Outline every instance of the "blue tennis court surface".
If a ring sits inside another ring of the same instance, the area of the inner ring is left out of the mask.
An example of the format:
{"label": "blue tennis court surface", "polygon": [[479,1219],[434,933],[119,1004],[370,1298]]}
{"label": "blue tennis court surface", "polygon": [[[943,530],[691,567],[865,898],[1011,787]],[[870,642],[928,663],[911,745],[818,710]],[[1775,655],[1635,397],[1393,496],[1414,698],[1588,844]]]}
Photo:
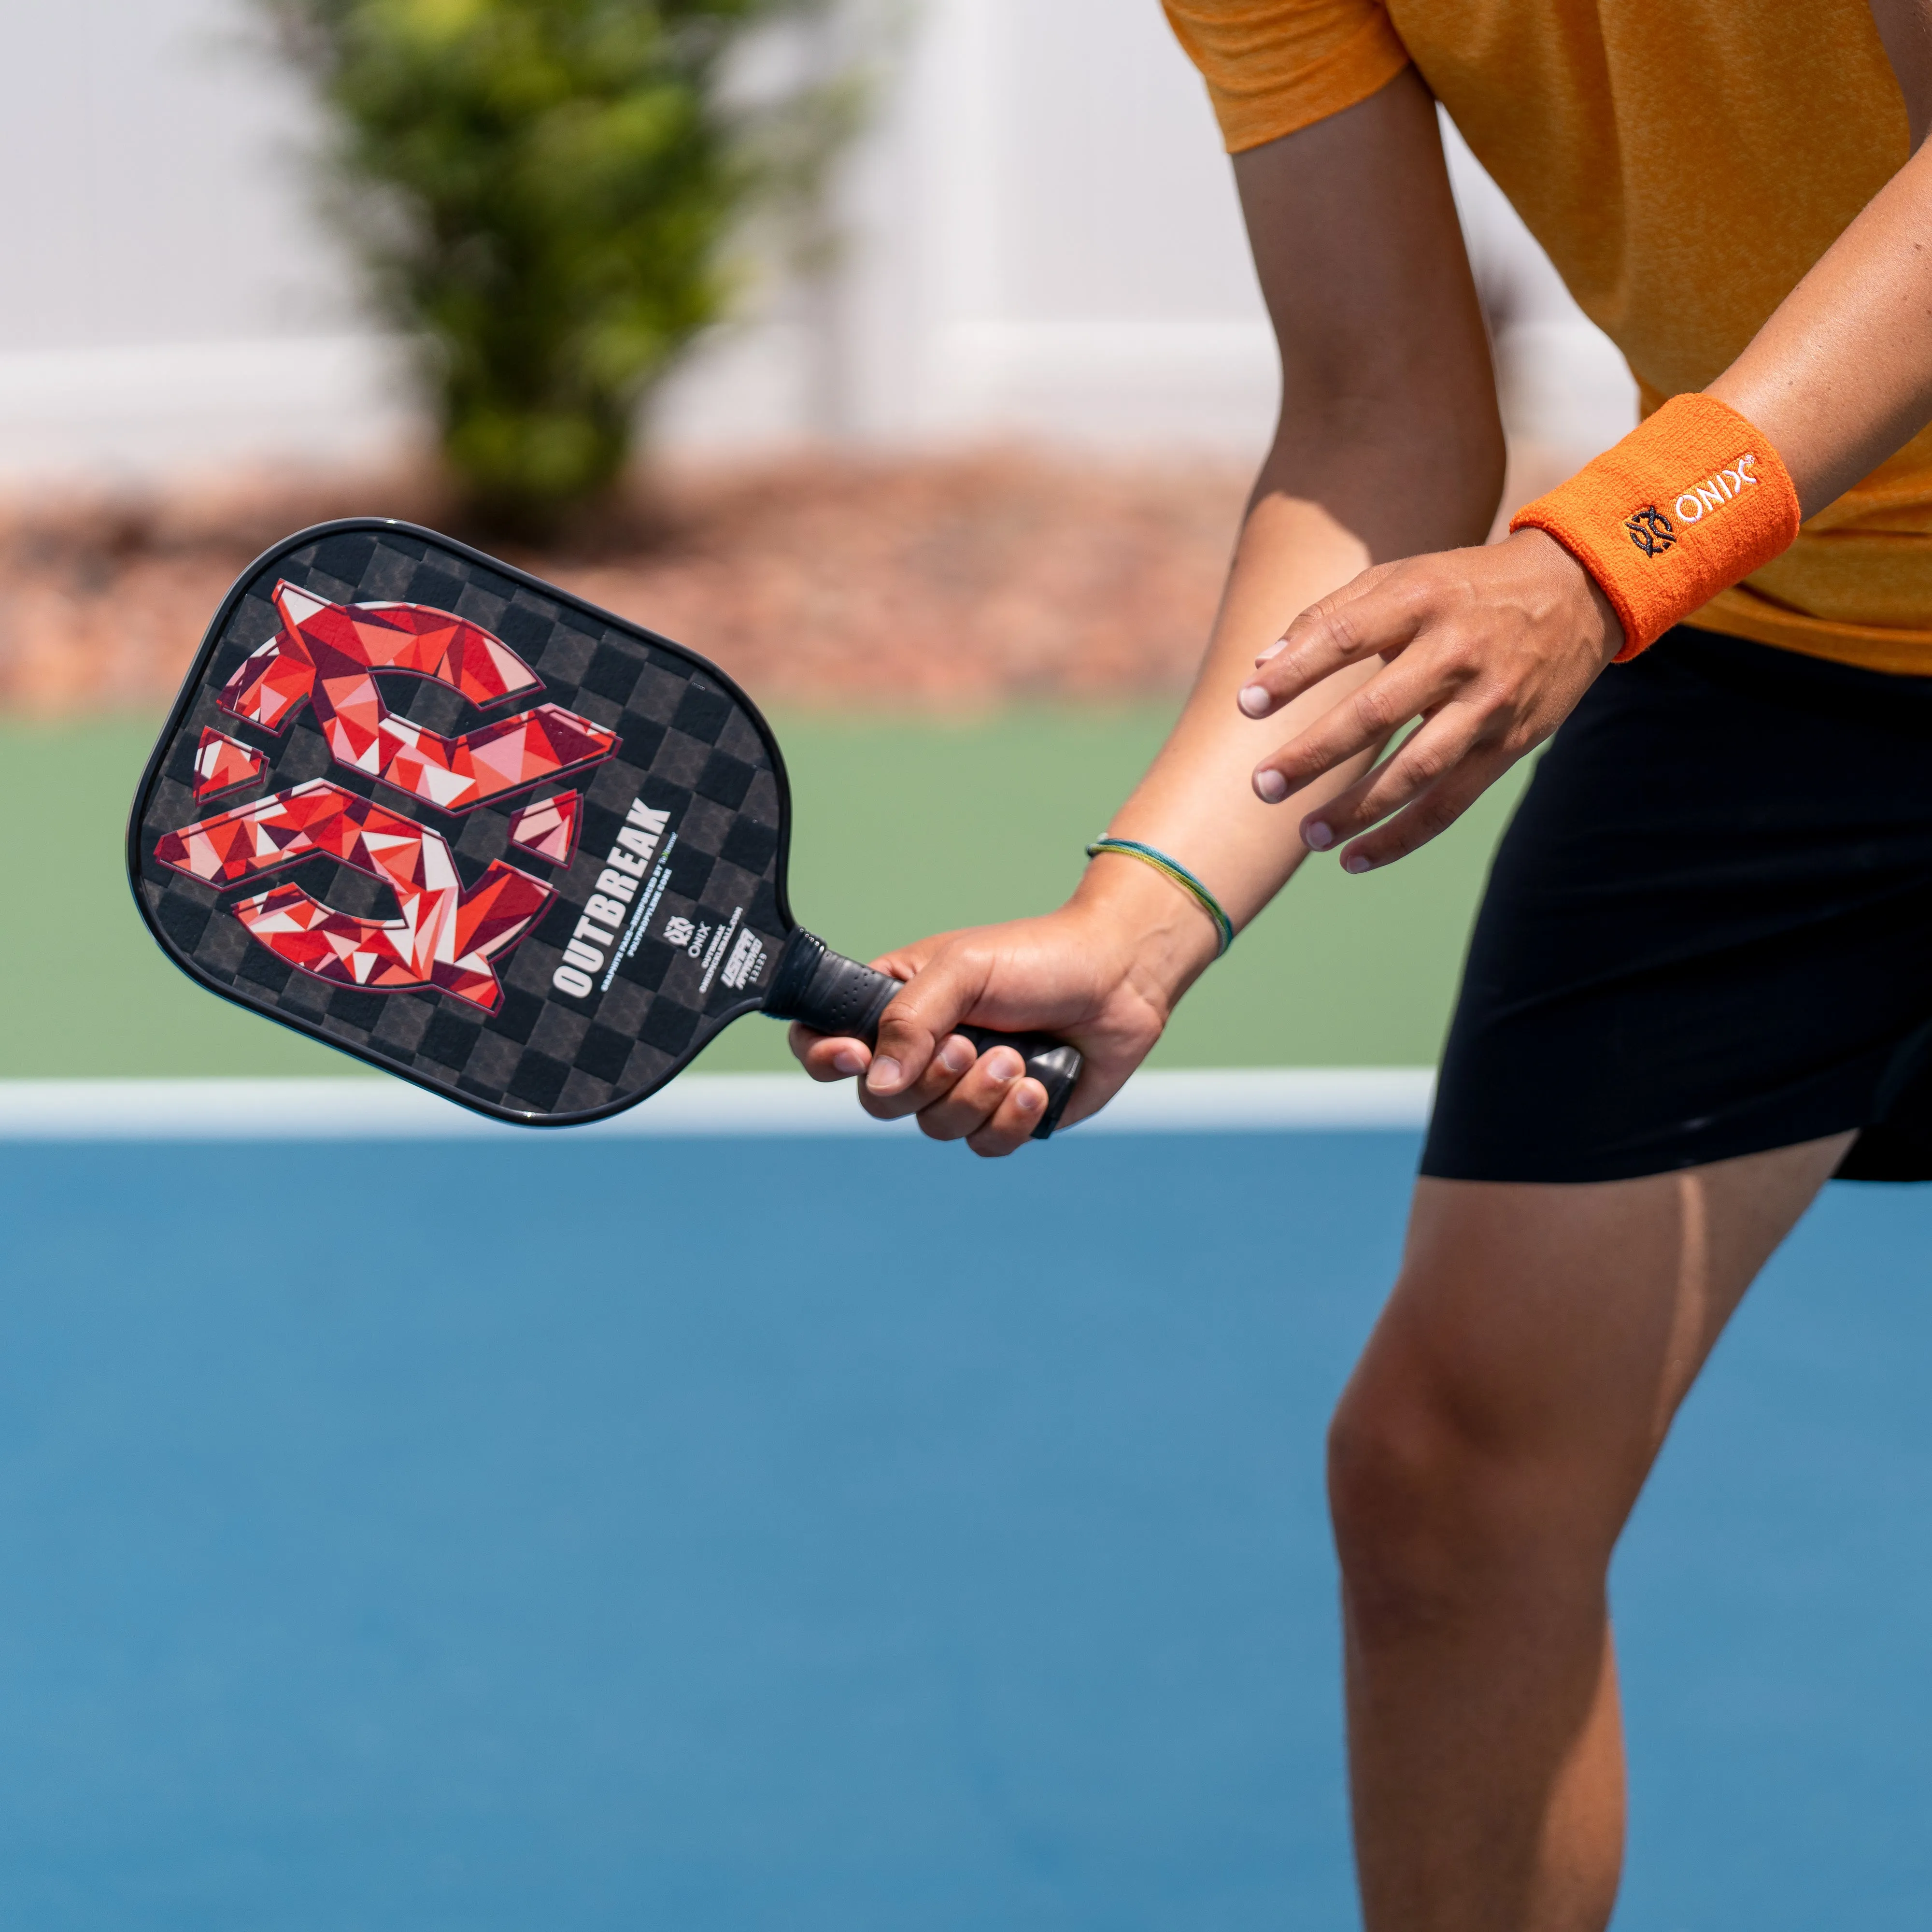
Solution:
{"label": "blue tennis court surface", "polygon": [[[1078,1137],[998,1167],[897,1140],[0,1147],[0,1888],[10,1928],[723,1932],[1228,1932],[1354,1924],[1339,1755],[1333,1576],[1320,1498],[1322,1424],[1396,1258],[1412,1135]],[[1625,1549],[1617,1590],[1638,1774],[1624,1927],[1654,1932],[1922,1929],[1932,1900],[1932,1658],[1929,1658],[1932,1196],[1835,1189],[1772,1268],[1694,1400]]]}

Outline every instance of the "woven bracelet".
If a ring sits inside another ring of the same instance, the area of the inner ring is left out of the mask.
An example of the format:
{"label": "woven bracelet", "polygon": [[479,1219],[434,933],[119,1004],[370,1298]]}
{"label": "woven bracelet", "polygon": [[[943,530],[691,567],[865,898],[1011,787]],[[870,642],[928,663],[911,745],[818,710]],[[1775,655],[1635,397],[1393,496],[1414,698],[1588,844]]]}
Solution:
{"label": "woven bracelet", "polygon": [[1108,852],[1133,857],[1153,867],[1192,896],[1211,920],[1217,934],[1217,958],[1226,953],[1234,941],[1234,930],[1231,920],[1213,894],[1191,872],[1156,848],[1138,841],[1104,836],[1085,848],[1089,859]]}

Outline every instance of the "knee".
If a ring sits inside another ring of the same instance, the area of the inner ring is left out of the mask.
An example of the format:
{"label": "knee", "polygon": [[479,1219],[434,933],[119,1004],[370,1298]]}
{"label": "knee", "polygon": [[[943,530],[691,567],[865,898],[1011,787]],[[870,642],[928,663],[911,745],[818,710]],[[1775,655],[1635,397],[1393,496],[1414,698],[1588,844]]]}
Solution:
{"label": "knee", "polygon": [[1438,1623],[1450,1617],[1472,1586],[1480,1561],[1472,1514],[1474,1501],[1466,1445],[1423,1390],[1395,1386],[1365,1365],[1346,1391],[1330,1424],[1328,1448],[1328,1501],[1350,1620],[1376,1630]]}
{"label": "knee", "polygon": [[1442,1629],[1481,1616],[1502,1598],[1568,1580],[1600,1587],[1603,1562],[1566,1517],[1562,1483],[1534,1449],[1483,1414],[1479,1394],[1458,1384],[1452,1370],[1402,1360],[1400,1348],[1373,1348],[1337,1408],[1328,1436],[1330,1507],[1352,1629],[1367,1641]]}

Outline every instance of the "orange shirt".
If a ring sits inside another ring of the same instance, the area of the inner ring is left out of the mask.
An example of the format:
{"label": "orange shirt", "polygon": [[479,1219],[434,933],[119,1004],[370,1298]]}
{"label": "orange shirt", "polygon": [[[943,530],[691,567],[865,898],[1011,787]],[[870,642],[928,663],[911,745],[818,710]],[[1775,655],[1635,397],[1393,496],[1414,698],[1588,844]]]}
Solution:
{"label": "orange shirt", "polygon": [[[1366,98],[1412,61],[1547,253],[1581,307],[1624,352],[1647,413],[1670,394],[1702,389],[1734,360],[1770,313],[1908,156],[1908,126],[1901,96],[1864,0],[1675,0],[1667,8],[1593,0],[1163,0],[1171,23],[1204,76],[1230,151],[1238,152],[1288,134]],[[1882,670],[1932,675],[1932,428],[1804,524],[1790,550],[1708,604],[1691,620],[1738,636]]]}

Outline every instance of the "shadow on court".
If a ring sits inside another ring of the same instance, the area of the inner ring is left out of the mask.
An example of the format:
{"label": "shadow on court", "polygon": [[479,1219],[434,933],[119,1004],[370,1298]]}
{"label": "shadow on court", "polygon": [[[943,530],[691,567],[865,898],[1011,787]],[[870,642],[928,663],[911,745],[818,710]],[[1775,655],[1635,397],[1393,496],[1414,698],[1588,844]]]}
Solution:
{"label": "shadow on court", "polygon": [[[0,1860],[10,1924],[39,1928],[636,1928],[694,1932],[980,1932],[989,1927],[1214,1932],[1352,1924],[1320,1449],[1324,1420],[1394,1260],[1413,1137],[1364,1134],[1070,1141],[994,1168],[903,1142],[9,1148],[0,1152],[5,1346],[0,1361]],[[1932,1780],[1932,1662],[1925,1657],[1932,1310],[1924,1280],[1932,1197],[1838,1188],[1774,1267],[1693,1402],[1626,1548],[1618,1587],[1639,1778],[1624,1927],[1662,1932],[1921,1928],[1932,1884],[1924,1816]]]}

